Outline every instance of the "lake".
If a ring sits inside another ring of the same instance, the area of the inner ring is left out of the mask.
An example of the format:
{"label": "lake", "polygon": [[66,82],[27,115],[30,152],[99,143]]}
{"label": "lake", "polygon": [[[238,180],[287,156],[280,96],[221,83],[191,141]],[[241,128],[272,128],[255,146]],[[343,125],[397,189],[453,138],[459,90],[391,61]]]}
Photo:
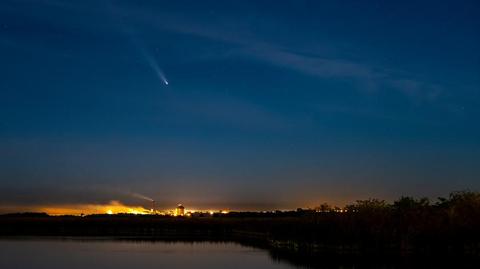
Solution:
{"label": "lake", "polygon": [[278,262],[270,258],[267,251],[261,250],[232,243],[192,242],[194,243],[177,242],[173,243],[163,242],[128,241],[61,239],[17,239],[13,240],[3,239],[0,243],[0,268],[5,269],[63,269],[67,268],[74,269],[96,268],[107,269],[143,269],[176,268],[180,269],[195,268],[201,269],[234,268],[254,268],[277,269],[296,268],[288,264]]}
{"label": "lake", "polygon": [[321,255],[313,257],[292,257],[263,249],[242,245],[237,243],[200,241],[196,242],[177,242],[124,239],[75,237],[71,238],[49,237],[17,237],[13,238],[0,238],[0,269],[85,269],[147,269],[151,268],[182,269],[192,268],[197,269],[217,269],[254,268],[270,269],[313,268],[386,268],[478,268],[478,260],[472,263],[462,259],[458,259],[448,262],[439,261],[435,258],[420,261],[415,259],[402,260],[390,259],[379,256],[352,260],[328,255]]}

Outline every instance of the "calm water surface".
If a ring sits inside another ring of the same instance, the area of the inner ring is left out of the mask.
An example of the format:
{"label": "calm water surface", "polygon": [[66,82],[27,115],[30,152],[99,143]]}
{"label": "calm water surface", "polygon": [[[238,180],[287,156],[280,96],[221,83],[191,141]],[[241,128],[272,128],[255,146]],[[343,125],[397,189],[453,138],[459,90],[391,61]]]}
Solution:
{"label": "calm water surface", "polygon": [[266,251],[243,246],[233,243],[213,243],[205,242],[183,243],[124,241],[89,240],[27,239],[17,240],[1,239],[0,244],[0,269],[27,269],[34,268],[63,269],[67,268],[76,269],[95,268],[108,269],[119,269],[180,268],[210,269],[225,268],[263,268],[267,269],[296,268],[291,265],[278,262],[270,258]]}
{"label": "calm water surface", "polygon": [[478,259],[474,262],[458,259],[442,262],[433,257],[425,260],[396,260],[384,259],[380,256],[372,258],[364,258],[353,260],[324,256],[320,255],[315,257],[301,258],[301,262],[293,262],[285,257],[270,253],[266,250],[241,245],[233,243],[199,242],[180,242],[121,240],[90,238],[36,238],[0,238],[0,269],[95,269],[147,269],[151,268],[160,269],[184,269],[188,268],[201,269],[230,269],[241,268],[254,269],[258,268],[267,269],[286,269],[299,268],[297,264],[304,266],[326,269],[348,269],[379,268],[384,269],[423,268],[480,268]]}

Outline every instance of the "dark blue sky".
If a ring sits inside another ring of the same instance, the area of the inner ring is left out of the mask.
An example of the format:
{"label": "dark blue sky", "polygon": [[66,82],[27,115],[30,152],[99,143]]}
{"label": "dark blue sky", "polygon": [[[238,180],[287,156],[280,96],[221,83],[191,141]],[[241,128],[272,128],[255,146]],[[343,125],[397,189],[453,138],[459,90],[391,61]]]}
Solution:
{"label": "dark blue sky", "polygon": [[[242,1],[119,1],[1,0],[0,8],[0,200],[3,204],[68,203],[106,202],[122,193],[134,191],[152,197],[165,206],[181,202],[199,207],[280,208],[314,205],[324,201],[342,203],[370,197],[390,199],[403,195],[439,196],[455,190],[478,190],[480,185],[480,4],[476,1]],[[163,74],[170,84],[164,84]]]}

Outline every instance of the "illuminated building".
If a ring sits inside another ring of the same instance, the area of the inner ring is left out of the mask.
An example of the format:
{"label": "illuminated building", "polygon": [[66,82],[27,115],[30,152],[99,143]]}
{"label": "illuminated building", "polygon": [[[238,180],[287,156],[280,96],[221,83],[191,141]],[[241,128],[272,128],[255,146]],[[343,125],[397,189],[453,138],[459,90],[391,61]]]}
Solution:
{"label": "illuminated building", "polygon": [[182,204],[178,204],[178,205],[175,210],[175,216],[184,216],[185,214],[185,208]]}

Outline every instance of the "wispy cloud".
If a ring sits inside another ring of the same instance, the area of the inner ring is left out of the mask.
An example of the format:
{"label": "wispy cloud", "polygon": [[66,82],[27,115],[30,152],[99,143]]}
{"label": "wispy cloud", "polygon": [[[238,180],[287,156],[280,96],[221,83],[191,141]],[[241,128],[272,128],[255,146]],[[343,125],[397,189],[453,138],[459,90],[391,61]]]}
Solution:
{"label": "wispy cloud", "polygon": [[416,79],[414,75],[410,75],[392,69],[374,65],[364,62],[322,55],[322,52],[305,52],[297,49],[272,42],[265,41],[253,32],[236,25],[227,18],[224,24],[202,22],[174,13],[160,13],[142,9],[123,9],[124,15],[141,21],[162,31],[166,30],[207,39],[216,42],[228,43],[234,47],[226,57],[240,57],[260,61],[275,66],[289,69],[296,72],[324,79],[349,79],[354,80],[364,89],[370,92],[382,89],[396,90],[416,101],[434,101],[443,91],[442,87],[433,83]]}
{"label": "wispy cloud", "polygon": [[[302,74],[324,79],[353,80],[357,83],[358,87],[368,92],[375,92],[382,89],[398,91],[416,102],[430,102],[436,100],[444,91],[441,85],[419,79],[415,75],[362,61],[336,57],[322,51],[306,51],[301,48],[289,46],[272,41],[255,31],[254,26],[241,23],[237,19],[226,16],[213,18],[206,16],[192,16],[188,13],[175,11],[166,11],[132,3],[101,2],[96,9],[89,5],[60,1],[47,1],[29,0],[22,3],[34,3],[57,8],[67,12],[82,13],[88,16],[98,17],[103,13],[110,13],[114,12],[119,14],[107,14],[107,18],[112,15],[118,16],[131,22],[143,24],[161,32],[168,31],[203,38],[215,42],[225,43],[230,45],[229,53],[221,57],[239,57],[243,59],[260,61],[266,64],[291,70]],[[84,24],[84,28],[95,26],[95,31],[112,31],[108,27]],[[316,44],[320,47],[330,47],[335,45],[333,41],[326,44]],[[278,20],[278,19],[266,17],[261,20]],[[208,57],[219,57],[215,52]],[[108,8],[114,4],[114,9]]]}

